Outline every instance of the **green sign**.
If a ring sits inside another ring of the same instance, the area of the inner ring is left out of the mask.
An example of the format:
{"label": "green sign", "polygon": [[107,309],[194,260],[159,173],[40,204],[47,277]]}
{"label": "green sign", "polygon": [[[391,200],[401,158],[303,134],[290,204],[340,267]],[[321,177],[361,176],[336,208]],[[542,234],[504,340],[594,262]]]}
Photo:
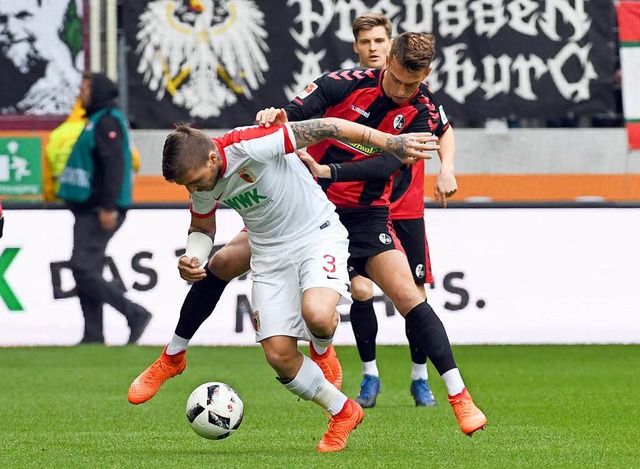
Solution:
{"label": "green sign", "polygon": [[43,191],[42,184],[42,141],[40,137],[1,137],[0,142],[0,195],[9,196],[41,195]]}
{"label": "green sign", "polygon": [[5,278],[5,272],[18,254],[21,248],[11,248],[13,247],[4,249],[0,256],[0,297],[4,302],[9,310],[13,312],[23,311],[25,310],[8,283]]}

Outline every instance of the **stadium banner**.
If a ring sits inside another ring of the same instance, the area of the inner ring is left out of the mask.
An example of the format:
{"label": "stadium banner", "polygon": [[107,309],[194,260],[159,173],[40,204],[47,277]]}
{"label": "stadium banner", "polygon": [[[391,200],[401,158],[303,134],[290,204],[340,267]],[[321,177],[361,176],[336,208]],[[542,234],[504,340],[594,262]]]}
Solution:
{"label": "stadium banner", "polygon": [[[454,209],[428,211],[425,215],[435,277],[434,287],[428,290],[429,300],[444,323],[452,344],[635,343],[640,343],[640,318],[636,294],[640,259],[637,236],[640,231],[640,209]],[[72,248],[73,215],[66,210],[5,210],[5,228],[0,250],[0,346],[71,345],[81,340],[84,324],[68,263]],[[189,285],[178,277],[177,258],[183,253],[190,216],[188,209],[129,210],[125,223],[109,244],[105,275],[123,284],[130,298],[151,310],[153,317],[139,344],[165,345],[172,336]],[[194,337],[192,344],[217,345],[255,345],[250,313],[251,278],[240,278],[230,283],[213,314]],[[382,344],[406,344],[404,320],[380,294],[374,300],[379,324],[378,341]],[[129,331],[124,318],[108,306],[105,310],[105,337],[109,345],[125,344]],[[243,223],[234,211],[219,209],[216,245],[220,247],[239,232]],[[336,338],[337,344],[355,344],[346,309],[340,309],[341,323]]]}
{"label": "stadium banner", "polygon": [[79,93],[82,72],[84,68],[84,35],[83,16],[86,12],[86,0],[18,0],[0,2],[0,53],[0,70],[2,70],[2,86],[0,86],[0,121],[19,115],[27,115],[35,118],[54,115],[61,116],[68,114]]}
{"label": "stadium banner", "polygon": [[396,33],[407,31],[434,33],[437,39],[437,52],[428,81],[450,117],[464,119],[483,119],[509,116],[547,118],[561,117],[570,112],[589,113],[613,111],[614,37],[615,12],[612,2],[579,0],[534,0],[481,2],[477,0],[364,0],[357,2],[346,0],[311,1],[307,0],[231,0],[223,2],[206,2],[187,0],[152,0],[122,3],[123,26],[128,46],[127,60],[129,93],[129,114],[135,128],[168,128],[175,122],[186,121],[204,128],[229,128],[252,123],[258,110],[269,106],[281,107],[303,91],[312,80],[329,71],[356,66],[358,59],[352,48],[353,38],[351,24],[354,18],[368,10],[383,13],[393,21]]}
{"label": "stadium banner", "polygon": [[623,1],[618,4],[617,9],[619,29],[620,55],[622,79],[623,109],[628,138],[629,149],[640,150],[640,88],[637,83],[640,75],[640,2],[634,1]]}

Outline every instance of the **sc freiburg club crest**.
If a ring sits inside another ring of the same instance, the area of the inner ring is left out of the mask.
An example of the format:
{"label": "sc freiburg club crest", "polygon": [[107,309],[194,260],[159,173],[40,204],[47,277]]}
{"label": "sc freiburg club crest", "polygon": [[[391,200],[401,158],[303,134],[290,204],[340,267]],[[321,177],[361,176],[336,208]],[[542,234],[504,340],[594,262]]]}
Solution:
{"label": "sc freiburg club crest", "polygon": [[404,127],[405,123],[405,119],[403,115],[401,114],[400,114],[395,117],[393,122],[393,126],[395,130],[399,131]]}

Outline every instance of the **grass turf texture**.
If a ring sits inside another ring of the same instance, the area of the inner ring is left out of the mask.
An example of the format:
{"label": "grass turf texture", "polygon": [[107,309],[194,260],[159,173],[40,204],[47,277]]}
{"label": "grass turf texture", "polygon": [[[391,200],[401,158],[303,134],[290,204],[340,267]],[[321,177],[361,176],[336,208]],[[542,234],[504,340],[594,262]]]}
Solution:
{"label": "grass turf texture", "polygon": [[[470,438],[461,433],[446,397],[445,387],[435,371],[430,367],[430,384],[439,403],[437,408],[416,408],[409,393],[410,362],[407,347],[379,347],[378,360],[383,387],[375,408],[366,410],[365,420],[350,438],[346,449],[342,453],[316,454],[315,447],[328,423],[317,405],[299,400],[284,390],[265,361],[260,348],[193,347],[188,350],[188,366],[184,374],[167,382],[155,398],[139,407],[127,403],[126,394],[130,382],[159,355],[161,347],[121,347],[81,346],[68,348],[32,348],[0,349],[0,467],[191,467],[415,467],[426,465],[433,467],[640,467],[640,410],[638,404],[640,346],[468,346],[455,348],[456,358],[474,398],[490,419],[487,429]],[[198,437],[189,427],[184,414],[187,397],[196,386],[207,381],[223,381],[233,386],[245,402],[245,418],[239,430],[227,440],[211,441]],[[354,398],[359,391],[360,365],[355,347],[336,347],[344,368],[344,392]]]}

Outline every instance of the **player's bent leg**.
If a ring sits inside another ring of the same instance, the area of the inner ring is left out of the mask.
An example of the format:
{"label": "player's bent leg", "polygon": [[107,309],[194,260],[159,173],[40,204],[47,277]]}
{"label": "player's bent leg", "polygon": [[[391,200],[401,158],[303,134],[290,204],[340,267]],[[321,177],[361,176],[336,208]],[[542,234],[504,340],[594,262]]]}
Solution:
{"label": "player's bent leg", "polygon": [[391,300],[398,311],[404,316],[416,306],[424,301],[417,287],[414,282],[407,259],[404,253],[395,249],[380,253],[370,257],[366,265],[366,271],[369,276]]}
{"label": "player's bent leg", "polygon": [[297,349],[297,338],[282,336],[274,336],[260,341],[268,362],[277,371],[278,379],[287,390],[305,400],[310,400],[324,408],[332,415],[328,429],[316,448],[320,452],[340,451],[345,447],[348,436],[362,420],[364,415],[359,405],[348,398],[326,379],[319,367],[310,359],[302,354]]}
{"label": "player's bent leg", "polygon": [[339,319],[336,309],[341,294],[330,288],[316,287],[305,290],[302,297],[302,315],[311,334],[310,354],[311,358],[321,369],[326,379],[334,385],[337,389],[341,389],[343,378],[341,366],[332,343],[334,334],[338,324]]}
{"label": "player's bent leg", "polygon": [[248,240],[248,232],[242,231],[237,235],[222,248],[213,255],[209,263],[209,268],[213,274],[225,281],[229,281],[247,272],[250,268],[251,253]]}
{"label": "player's bent leg", "polygon": [[138,405],[151,399],[159,390],[166,380],[182,373],[186,367],[186,351],[173,355],[167,355],[165,347],[160,357],[136,378],[130,386],[128,393],[128,399],[130,403]]}
{"label": "player's bent leg", "polygon": [[408,284],[407,276],[412,277],[406,258],[398,251],[387,251],[370,258],[367,264],[367,271],[372,279],[390,298],[398,310],[407,320],[407,330],[416,344],[426,353],[442,377],[449,395],[449,400],[463,432],[469,435],[486,426],[486,417],[475,405],[468,393],[456,364],[446,332],[442,323],[428,303],[424,301],[415,285],[411,282],[412,290],[407,288]]}

